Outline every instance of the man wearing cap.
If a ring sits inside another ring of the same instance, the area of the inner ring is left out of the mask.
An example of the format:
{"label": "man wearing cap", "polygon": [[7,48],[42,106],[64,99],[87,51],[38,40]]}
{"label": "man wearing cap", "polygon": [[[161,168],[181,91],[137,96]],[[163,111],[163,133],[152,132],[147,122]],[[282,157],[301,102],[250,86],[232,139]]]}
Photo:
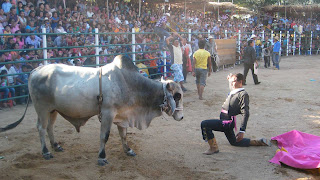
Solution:
{"label": "man wearing cap", "polygon": [[206,42],[205,46],[205,50],[206,50],[210,53],[211,57],[211,61],[212,69],[214,72],[217,71],[217,67],[216,58],[215,60],[217,53],[217,46],[214,40],[214,37],[213,36],[209,36],[208,39],[210,41]]}
{"label": "man wearing cap", "polygon": [[164,37],[169,37],[170,35],[166,29],[165,30],[166,26],[166,25],[170,17],[170,14],[169,13],[165,13],[158,21],[155,26],[154,31],[160,38],[160,43],[159,48],[161,49],[163,48],[165,44],[164,45],[165,41],[164,43],[165,40]]}
{"label": "man wearing cap", "polygon": [[[166,38],[166,43],[169,50],[172,58],[171,61],[172,62],[171,69],[172,70],[174,71],[174,81],[180,84],[181,87],[184,92],[188,90],[183,86],[184,79],[183,72],[183,66],[182,68],[183,60],[183,53],[182,49],[180,45],[179,38],[182,44],[183,40],[183,38],[176,32],[172,34],[174,35],[172,36],[168,36],[170,37]],[[170,43],[171,40],[173,40],[173,43]]]}
{"label": "man wearing cap", "polygon": [[279,41],[279,37],[277,35],[274,39],[273,55],[274,68],[275,70],[279,70],[279,65],[280,51],[281,45]]}

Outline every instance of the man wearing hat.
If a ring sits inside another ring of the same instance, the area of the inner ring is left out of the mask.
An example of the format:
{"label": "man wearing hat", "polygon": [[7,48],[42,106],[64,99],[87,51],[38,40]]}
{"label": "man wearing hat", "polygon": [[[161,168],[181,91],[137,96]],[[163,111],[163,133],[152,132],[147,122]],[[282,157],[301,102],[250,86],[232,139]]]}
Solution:
{"label": "man wearing hat", "polygon": [[213,36],[209,36],[208,39],[210,41],[206,42],[205,46],[205,50],[206,50],[210,53],[211,57],[211,61],[212,67],[213,72],[217,71],[217,67],[216,58],[215,60],[217,53],[217,46],[214,40],[214,37]]}
{"label": "man wearing hat", "polygon": [[277,35],[274,39],[273,55],[273,62],[275,67],[274,68],[275,70],[279,70],[279,66],[280,52],[281,45],[279,41],[279,37]]}
{"label": "man wearing hat", "polygon": [[169,37],[170,35],[166,29],[165,30],[166,26],[166,25],[170,17],[170,14],[169,13],[165,13],[158,21],[155,26],[154,31],[160,38],[160,43],[159,48],[162,49],[164,47],[165,43],[165,38],[163,37]]}

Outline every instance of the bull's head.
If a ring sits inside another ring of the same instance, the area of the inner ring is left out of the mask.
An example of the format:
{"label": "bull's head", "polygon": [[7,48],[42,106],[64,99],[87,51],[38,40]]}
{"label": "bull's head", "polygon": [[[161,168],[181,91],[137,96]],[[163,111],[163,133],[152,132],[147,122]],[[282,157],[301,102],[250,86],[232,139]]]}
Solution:
{"label": "bull's head", "polygon": [[172,81],[167,81],[161,80],[164,85],[164,88],[163,88],[165,95],[166,100],[165,98],[166,103],[163,108],[163,109],[169,116],[173,116],[174,119],[179,121],[183,119],[183,92],[180,86],[176,83]]}

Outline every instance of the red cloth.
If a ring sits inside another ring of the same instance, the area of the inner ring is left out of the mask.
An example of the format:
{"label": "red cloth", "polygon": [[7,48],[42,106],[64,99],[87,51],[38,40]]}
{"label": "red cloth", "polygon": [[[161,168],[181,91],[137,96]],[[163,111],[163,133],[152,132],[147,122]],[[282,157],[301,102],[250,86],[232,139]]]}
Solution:
{"label": "red cloth", "polygon": [[192,72],[192,67],[191,60],[189,56],[189,49],[190,48],[186,47],[184,53],[184,55],[187,59],[187,65],[186,63],[187,72]]}
{"label": "red cloth", "polygon": [[280,150],[276,152],[275,156],[268,162],[271,162],[280,165],[280,162],[292,167],[296,168],[305,169],[313,169],[320,168],[320,137],[295,130],[288,132],[283,134],[272,138],[272,140],[276,140],[278,142],[278,146]]}

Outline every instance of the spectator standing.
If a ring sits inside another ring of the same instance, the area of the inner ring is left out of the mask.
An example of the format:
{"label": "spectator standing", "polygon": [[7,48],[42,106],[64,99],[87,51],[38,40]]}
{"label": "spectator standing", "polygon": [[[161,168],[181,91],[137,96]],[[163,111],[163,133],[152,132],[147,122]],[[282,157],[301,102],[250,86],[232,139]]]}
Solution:
{"label": "spectator standing", "polygon": [[211,57],[211,63],[213,72],[216,72],[218,67],[217,63],[216,62],[217,50],[217,46],[213,36],[209,36],[208,39],[210,41],[206,42],[205,46],[205,50],[206,50],[210,53]]}
{"label": "spectator standing", "polygon": [[[178,37],[182,41],[183,38],[176,32],[172,35],[174,36],[168,36],[170,37],[166,38],[166,43],[172,57],[172,61],[171,70],[175,71],[174,72],[174,81],[180,84],[181,87],[184,92],[188,90],[183,86],[184,79],[183,74],[183,67],[182,69],[183,60],[182,47],[181,49],[180,43]],[[170,43],[171,40],[173,40],[173,43]]]}
{"label": "spectator standing", "polygon": [[264,67],[266,68],[270,67],[270,59],[272,48],[272,42],[270,41],[269,40],[268,36],[266,36],[264,41],[263,44],[263,48],[264,60],[265,64]]}
{"label": "spectator standing", "polygon": [[279,70],[280,67],[279,66],[280,53],[281,45],[279,41],[279,37],[277,35],[274,39],[273,55],[274,59],[273,57],[274,63],[274,70]]}
{"label": "spectator standing", "polygon": [[[210,76],[212,71],[211,66],[212,68],[211,61],[211,56],[209,52],[204,49],[206,44],[206,41],[204,40],[200,40],[198,46],[199,46],[199,50],[196,51],[193,56],[194,60],[193,67],[193,76],[197,77],[196,78],[196,82],[198,93],[199,99],[202,100],[203,100],[203,95],[204,89],[206,85],[206,78]],[[209,66],[209,72],[207,69]]]}

